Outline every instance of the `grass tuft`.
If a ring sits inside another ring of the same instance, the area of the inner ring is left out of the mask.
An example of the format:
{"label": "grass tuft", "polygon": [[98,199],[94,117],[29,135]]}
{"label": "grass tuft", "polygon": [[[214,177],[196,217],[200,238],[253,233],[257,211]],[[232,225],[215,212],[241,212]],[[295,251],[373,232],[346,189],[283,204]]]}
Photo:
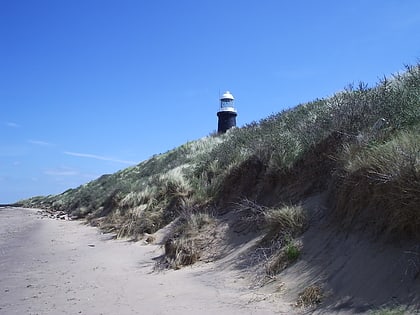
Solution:
{"label": "grass tuft", "polygon": [[192,239],[182,237],[175,239],[168,239],[165,244],[165,253],[167,260],[169,266],[174,269],[178,269],[182,266],[191,265],[198,261],[200,257],[200,248],[196,241]]}
{"label": "grass tuft", "polygon": [[299,292],[298,298],[296,304],[297,307],[312,307],[317,305],[321,303],[323,298],[324,297],[322,288],[318,285],[311,285],[303,290],[300,294]]}
{"label": "grass tuft", "polygon": [[280,234],[289,237],[293,237],[302,233],[307,225],[307,220],[305,211],[301,205],[285,205],[278,208],[273,208],[268,210],[264,212],[264,220],[266,228],[268,228],[271,234]]}
{"label": "grass tuft", "polygon": [[236,206],[236,210],[240,215],[241,221],[248,227],[242,230],[254,228],[265,231],[265,235],[251,254],[249,258],[252,265],[256,265],[263,264],[265,272],[264,278],[267,276],[271,278],[278,274],[296,261],[300,257],[302,244],[295,238],[302,234],[307,226],[307,218],[306,213],[301,205],[283,205],[282,207],[274,208],[265,207],[247,199],[242,199]]}

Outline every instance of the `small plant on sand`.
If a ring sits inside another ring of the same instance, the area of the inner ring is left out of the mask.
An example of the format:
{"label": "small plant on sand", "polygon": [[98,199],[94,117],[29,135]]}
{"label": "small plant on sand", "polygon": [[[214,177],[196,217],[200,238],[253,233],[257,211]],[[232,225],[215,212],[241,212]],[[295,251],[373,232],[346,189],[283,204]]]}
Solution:
{"label": "small plant on sand", "polygon": [[289,242],[285,247],[285,253],[288,260],[288,261],[292,262],[296,261],[299,257],[300,255],[300,251],[299,247],[295,244],[291,242]]}
{"label": "small plant on sand", "polygon": [[288,239],[286,245],[284,245],[279,249],[275,249],[280,245],[273,245],[273,249],[274,253],[266,260],[268,260],[265,266],[265,272],[268,277],[272,278],[295,262],[296,262],[301,254],[301,245],[298,241],[294,240]]}
{"label": "small plant on sand", "polygon": [[297,260],[300,256],[302,244],[295,238],[303,233],[307,225],[307,220],[305,211],[301,205],[284,205],[280,207],[270,208],[259,205],[247,199],[245,199],[236,205],[241,216],[241,219],[253,226],[266,231],[265,235],[261,240],[251,255],[250,259],[252,265],[263,264],[264,270],[263,278],[267,277],[272,278]]}
{"label": "small plant on sand", "polygon": [[319,285],[311,285],[303,290],[298,296],[298,298],[296,304],[297,307],[311,307],[316,306],[316,305],[321,303],[324,296],[322,289]]}

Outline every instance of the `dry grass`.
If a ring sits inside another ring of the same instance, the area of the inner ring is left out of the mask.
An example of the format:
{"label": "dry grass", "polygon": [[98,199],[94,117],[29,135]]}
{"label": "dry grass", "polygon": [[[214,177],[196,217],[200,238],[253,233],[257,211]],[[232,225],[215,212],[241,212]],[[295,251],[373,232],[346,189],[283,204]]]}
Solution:
{"label": "dry grass", "polygon": [[201,251],[201,247],[196,240],[191,238],[181,237],[182,238],[170,239],[165,243],[165,254],[167,261],[169,267],[175,269],[179,269],[180,267],[193,264],[199,260]]}
{"label": "dry grass", "polygon": [[318,285],[311,285],[303,290],[300,294],[299,292],[298,298],[296,304],[297,307],[312,307],[317,305],[321,303],[324,296],[322,288]]}
{"label": "dry grass", "polygon": [[289,237],[293,237],[302,233],[307,225],[307,220],[305,211],[301,205],[284,205],[278,208],[271,208],[264,212],[264,220],[266,228],[268,228],[271,234],[278,233]]}
{"label": "dry grass", "polygon": [[124,221],[120,224],[118,229],[117,238],[129,238],[137,240],[145,233],[152,233],[156,231],[158,222],[160,222],[161,218],[160,214],[157,212],[151,212],[145,213],[143,210],[140,214],[132,213],[124,216]]}
{"label": "dry grass", "polygon": [[343,152],[344,167],[337,173],[335,185],[331,192],[330,197],[333,201],[334,214],[341,224],[349,228],[359,227],[368,229],[376,235],[388,235],[408,237],[420,237],[420,134],[416,130],[409,132],[403,132],[389,141],[368,147],[347,147]]}
{"label": "dry grass", "polygon": [[[249,229],[257,229],[265,231],[265,235],[251,253],[248,258],[250,266],[262,266],[263,274],[257,273],[257,282],[263,285],[267,278],[271,279],[296,261],[301,254],[302,244],[296,237],[302,234],[307,226],[307,218],[306,213],[302,206],[298,205],[284,205],[280,207],[274,208],[265,207],[247,199],[244,199],[236,205],[236,210],[240,216],[243,227],[244,223]],[[242,227],[242,231],[247,230]]]}
{"label": "dry grass", "polygon": [[264,215],[270,208],[260,205],[254,201],[250,200],[247,198],[243,198],[238,202],[234,204],[234,211],[238,216],[239,221],[238,223],[244,226],[244,229],[261,229],[264,225],[265,220]]}
{"label": "dry grass", "polygon": [[184,266],[193,264],[201,258],[204,250],[208,247],[212,240],[211,235],[207,232],[211,229],[215,222],[214,216],[206,212],[189,213],[184,212],[180,219],[178,227],[173,232],[173,236],[168,239],[165,244],[165,256],[163,261],[159,262],[160,264],[173,269],[178,269]]}

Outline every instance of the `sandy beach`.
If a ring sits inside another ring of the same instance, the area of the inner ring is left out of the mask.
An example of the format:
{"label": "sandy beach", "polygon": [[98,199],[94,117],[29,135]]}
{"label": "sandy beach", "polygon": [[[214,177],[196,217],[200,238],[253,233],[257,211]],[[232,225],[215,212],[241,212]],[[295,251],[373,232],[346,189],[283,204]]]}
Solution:
{"label": "sandy beach", "polygon": [[55,220],[43,218],[34,210],[15,208],[0,208],[0,314],[242,314],[290,314],[290,306],[249,289],[250,285],[244,277],[234,270],[221,270],[217,263],[203,264],[179,270],[154,271],[155,258],[162,254],[161,246],[112,239],[112,235],[102,234],[96,228],[88,226],[78,221]]}

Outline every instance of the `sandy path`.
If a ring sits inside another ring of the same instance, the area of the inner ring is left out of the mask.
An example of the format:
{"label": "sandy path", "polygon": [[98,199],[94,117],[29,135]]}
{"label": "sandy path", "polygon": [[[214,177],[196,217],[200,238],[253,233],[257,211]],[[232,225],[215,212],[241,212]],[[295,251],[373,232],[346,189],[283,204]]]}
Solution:
{"label": "sandy path", "polygon": [[111,240],[108,235],[101,235],[97,229],[83,225],[79,222],[42,219],[33,211],[22,209],[0,209],[0,314],[242,314],[262,314],[289,313],[277,303],[271,303],[248,289],[244,279],[237,273],[231,270],[224,271],[215,265],[209,264],[177,271],[168,271],[152,274],[153,258],[162,254],[159,246]]}

